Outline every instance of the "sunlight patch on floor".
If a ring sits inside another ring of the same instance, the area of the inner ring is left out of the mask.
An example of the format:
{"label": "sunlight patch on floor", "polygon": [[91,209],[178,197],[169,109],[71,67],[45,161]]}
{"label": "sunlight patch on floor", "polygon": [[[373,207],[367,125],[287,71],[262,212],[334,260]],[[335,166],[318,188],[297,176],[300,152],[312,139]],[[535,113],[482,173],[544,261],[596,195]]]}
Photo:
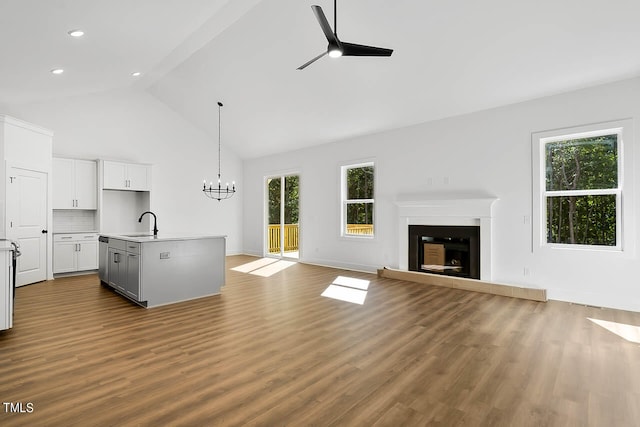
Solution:
{"label": "sunlight patch on floor", "polygon": [[341,286],[334,285],[330,285],[321,295],[322,296],[330,298],[344,301],[361,305],[363,305],[366,297],[367,291],[360,290]]}
{"label": "sunlight patch on floor", "polygon": [[279,260],[272,258],[262,258],[255,261],[250,262],[230,269],[230,270],[246,273],[256,270],[270,264],[277,262]]}
{"label": "sunlight patch on floor", "polygon": [[371,281],[342,276],[338,276],[329,287],[325,289],[321,296],[361,305],[363,305],[367,295],[367,290]]}
{"label": "sunlight patch on floor", "polygon": [[596,324],[602,327],[624,339],[630,342],[640,344],[640,326],[636,326],[632,325],[609,321],[602,320],[598,319],[588,318],[587,319]]}
{"label": "sunlight patch on floor", "polygon": [[269,277],[297,263],[293,261],[288,261],[265,257],[236,267],[231,268],[231,270],[243,273],[246,273],[263,277]]}
{"label": "sunlight patch on floor", "polygon": [[334,286],[335,285],[343,286],[357,289],[366,290],[368,289],[370,282],[369,280],[359,279],[342,276],[338,276],[333,282]]}
{"label": "sunlight patch on floor", "polygon": [[278,261],[265,266],[256,270],[250,272],[249,274],[255,275],[263,277],[269,277],[290,267],[296,264],[296,262],[290,261],[278,260]]}

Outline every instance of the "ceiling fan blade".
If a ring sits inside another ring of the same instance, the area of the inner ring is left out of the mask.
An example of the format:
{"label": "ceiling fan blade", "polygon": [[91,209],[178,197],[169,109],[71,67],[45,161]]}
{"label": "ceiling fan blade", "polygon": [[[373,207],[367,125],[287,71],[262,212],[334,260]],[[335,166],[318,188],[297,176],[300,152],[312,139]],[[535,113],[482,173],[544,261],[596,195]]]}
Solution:
{"label": "ceiling fan blade", "polygon": [[312,9],[329,43],[330,44],[339,45],[340,43],[337,37],[331,29],[326,17],[320,6],[314,5],[313,4]]}
{"label": "ceiling fan blade", "polygon": [[313,63],[328,54],[327,53],[326,51],[315,57],[309,61],[297,68],[297,70],[302,70]]}
{"label": "ceiling fan blade", "polygon": [[389,57],[393,53],[393,49],[390,49],[377,47],[362,45],[344,42],[341,42],[343,49],[343,56],[376,56]]}

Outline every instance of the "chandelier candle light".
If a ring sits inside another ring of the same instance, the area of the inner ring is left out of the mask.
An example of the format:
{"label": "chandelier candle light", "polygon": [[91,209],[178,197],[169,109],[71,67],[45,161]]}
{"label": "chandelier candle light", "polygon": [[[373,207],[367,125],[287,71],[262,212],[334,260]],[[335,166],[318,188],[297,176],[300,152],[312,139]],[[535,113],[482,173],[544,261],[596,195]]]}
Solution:
{"label": "chandelier candle light", "polygon": [[218,117],[219,115],[218,156],[218,178],[217,187],[213,185],[213,182],[210,182],[208,188],[206,182],[206,178],[203,182],[203,193],[208,197],[219,201],[225,199],[231,198],[236,191],[235,181],[232,182],[232,186],[230,189],[228,181],[225,187],[222,186],[221,181],[221,167],[220,169],[221,161],[221,130],[220,121],[222,103],[218,101],[219,112]]}

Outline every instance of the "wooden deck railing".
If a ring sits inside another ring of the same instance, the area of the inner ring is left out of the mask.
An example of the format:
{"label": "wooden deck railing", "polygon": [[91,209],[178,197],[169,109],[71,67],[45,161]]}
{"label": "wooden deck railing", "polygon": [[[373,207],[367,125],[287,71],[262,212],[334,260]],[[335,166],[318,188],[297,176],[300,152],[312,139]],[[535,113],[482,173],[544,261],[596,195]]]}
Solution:
{"label": "wooden deck railing", "polygon": [[[284,251],[297,251],[299,247],[299,229],[298,224],[284,224]],[[269,253],[280,253],[280,226],[276,224],[277,225],[269,225],[268,237]]]}
{"label": "wooden deck railing", "polygon": [[346,230],[346,234],[351,235],[373,235],[373,224],[347,224]]}
{"label": "wooden deck railing", "polygon": [[[299,229],[298,224],[284,224],[284,251],[295,251],[299,250]],[[269,225],[268,236],[268,249],[269,253],[280,253],[280,225]],[[373,224],[347,224],[347,234],[352,235],[373,235]]]}

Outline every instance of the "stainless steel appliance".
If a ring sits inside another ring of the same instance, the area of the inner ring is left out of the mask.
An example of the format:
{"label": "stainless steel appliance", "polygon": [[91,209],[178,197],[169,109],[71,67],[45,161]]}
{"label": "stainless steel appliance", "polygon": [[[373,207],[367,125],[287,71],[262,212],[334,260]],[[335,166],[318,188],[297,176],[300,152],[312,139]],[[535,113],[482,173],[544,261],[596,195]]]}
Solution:
{"label": "stainless steel appliance", "polygon": [[109,238],[105,236],[99,236],[98,240],[99,242],[99,258],[98,262],[99,272],[99,279],[103,282],[108,283],[108,250]]}
{"label": "stainless steel appliance", "polygon": [[0,272],[0,294],[3,298],[0,298],[0,330],[10,329],[13,325],[13,319],[16,284],[17,257],[20,256],[19,243],[5,239],[0,239],[2,246]]}
{"label": "stainless steel appliance", "polygon": [[16,290],[16,286],[17,258],[21,255],[20,248],[19,244],[15,241],[11,241],[11,245],[13,249],[12,252],[12,276],[13,296],[13,300],[15,301]]}

